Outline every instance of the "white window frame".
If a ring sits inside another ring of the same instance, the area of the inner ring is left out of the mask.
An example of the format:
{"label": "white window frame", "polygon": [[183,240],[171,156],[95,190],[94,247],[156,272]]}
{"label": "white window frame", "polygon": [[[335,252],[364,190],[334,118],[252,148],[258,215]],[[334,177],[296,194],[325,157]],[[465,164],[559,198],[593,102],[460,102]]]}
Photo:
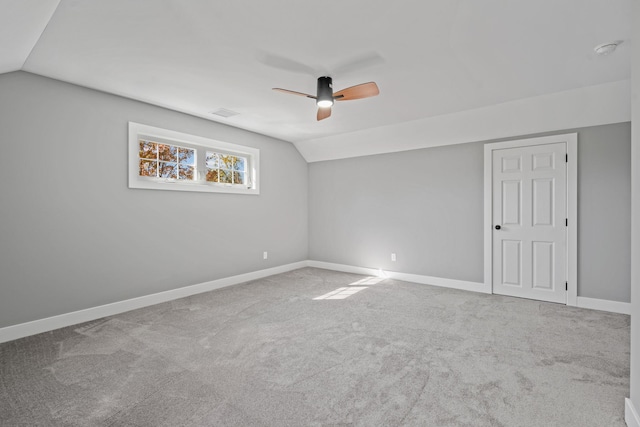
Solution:
{"label": "white window frame", "polygon": [[[129,122],[129,188],[142,189],[226,193],[259,195],[259,149],[231,143],[219,141],[203,137],[160,128],[133,122]],[[139,140],[144,140],[172,145],[196,150],[195,180],[182,180],[139,176]],[[205,156],[206,151],[210,151],[242,157],[246,159],[245,165],[247,185],[218,183],[206,181],[204,177],[206,175]]]}

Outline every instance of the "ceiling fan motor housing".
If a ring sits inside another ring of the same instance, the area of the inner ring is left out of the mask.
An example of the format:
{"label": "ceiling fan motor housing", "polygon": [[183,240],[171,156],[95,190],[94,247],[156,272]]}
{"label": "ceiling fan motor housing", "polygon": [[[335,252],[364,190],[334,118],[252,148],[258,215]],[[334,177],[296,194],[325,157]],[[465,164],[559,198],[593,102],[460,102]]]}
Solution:
{"label": "ceiling fan motor housing", "polygon": [[330,77],[324,76],[318,78],[317,89],[317,102],[319,103],[322,101],[328,101],[333,105],[333,99],[332,78]]}

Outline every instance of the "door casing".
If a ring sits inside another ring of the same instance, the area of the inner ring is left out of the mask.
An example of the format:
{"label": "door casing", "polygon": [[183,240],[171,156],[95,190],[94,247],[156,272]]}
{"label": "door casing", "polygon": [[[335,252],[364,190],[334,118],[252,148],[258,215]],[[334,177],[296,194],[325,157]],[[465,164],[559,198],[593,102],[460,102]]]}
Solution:
{"label": "door casing", "polygon": [[578,137],[577,133],[564,134],[492,143],[488,143],[484,145],[484,238],[484,284],[493,291],[493,253],[492,249],[493,227],[493,212],[492,160],[493,150],[531,146],[562,142],[566,142],[568,154],[567,173],[567,215],[568,219],[567,234],[567,305],[572,306],[577,305],[577,212],[577,203]]}

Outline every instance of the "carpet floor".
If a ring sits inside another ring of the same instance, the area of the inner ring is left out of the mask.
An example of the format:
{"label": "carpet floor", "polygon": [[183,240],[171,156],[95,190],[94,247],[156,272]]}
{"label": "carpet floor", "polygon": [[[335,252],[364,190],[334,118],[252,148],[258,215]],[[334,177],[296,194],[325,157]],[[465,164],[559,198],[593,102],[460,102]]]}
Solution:
{"label": "carpet floor", "polygon": [[0,426],[502,426],[623,427],[624,399],[629,393],[629,316],[515,298],[481,294],[311,268],[302,269],[25,338],[0,345]]}

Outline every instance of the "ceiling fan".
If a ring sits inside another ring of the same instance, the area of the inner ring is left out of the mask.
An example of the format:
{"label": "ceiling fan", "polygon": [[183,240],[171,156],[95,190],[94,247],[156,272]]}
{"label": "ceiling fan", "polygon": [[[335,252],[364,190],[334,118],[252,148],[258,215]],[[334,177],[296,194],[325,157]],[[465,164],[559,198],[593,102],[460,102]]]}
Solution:
{"label": "ceiling fan", "polygon": [[331,107],[335,101],[343,101],[367,98],[375,96],[379,94],[379,89],[375,82],[370,82],[352,86],[334,93],[332,85],[332,78],[327,76],[318,77],[317,88],[317,95],[315,96],[304,93],[289,90],[280,88],[273,88],[273,90],[279,91],[285,93],[308,97],[315,100],[318,107],[317,116],[318,121],[325,119],[331,116]]}

